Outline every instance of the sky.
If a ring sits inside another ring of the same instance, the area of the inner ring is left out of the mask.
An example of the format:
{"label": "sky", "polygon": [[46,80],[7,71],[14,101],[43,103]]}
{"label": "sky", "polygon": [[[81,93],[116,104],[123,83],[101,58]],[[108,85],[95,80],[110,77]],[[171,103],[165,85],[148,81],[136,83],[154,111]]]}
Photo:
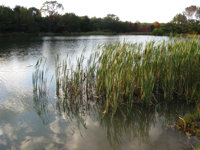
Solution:
{"label": "sky", "polygon": [[[87,15],[89,18],[93,17],[102,18],[107,16],[107,14],[114,14],[119,17],[120,21],[129,21],[134,22],[138,21],[142,23],[144,22],[148,23],[152,23],[156,21],[160,22],[161,23],[166,23],[171,21],[176,14],[181,13],[183,12],[185,8],[189,6],[194,5],[200,6],[200,0],[103,0],[99,1],[93,0],[57,0],[58,3],[61,3],[64,7],[64,11],[60,12],[60,14],[69,13],[74,13],[79,16],[83,16]],[[1,0],[0,5],[9,6],[10,8],[14,8],[16,4],[17,5],[23,6],[28,8],[31,7],[35,7],[39,9],[41,8],[43,4],[46,0],[36,0],[32,1],[24,0]]]}

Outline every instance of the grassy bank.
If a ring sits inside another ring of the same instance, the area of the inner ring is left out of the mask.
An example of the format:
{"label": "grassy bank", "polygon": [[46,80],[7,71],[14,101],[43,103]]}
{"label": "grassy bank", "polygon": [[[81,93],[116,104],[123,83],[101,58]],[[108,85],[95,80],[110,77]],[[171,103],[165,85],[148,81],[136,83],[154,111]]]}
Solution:
{"label": "grassy bank", "polygon": [[128,32],[126,33],[119,33],[119,35],[153,35],[152,32]]}
{"label": "grassy bank", "polygon": [[176,124],[177,124],[177,127],[181,130],[185,132],[186,134],[191,135],[195,135],[199,137],[200,137],[200,106],[198,103],[196,110],[192,113],[187,114],[183,117],[179,117],[179,119]]}
{"label": "grassy bank", "polygon": [[[110,112],[114,115],[116,111],[121,109],[121,107],[125,105],[127,113],[129,113],[134,103],[139,103],[145,108],[160,102],[160,97],[164,97],[164,100],[169,101],[177,100],[175,98],[180,98],[188,103],[193,102],[197,102],[200,98],[200,50],[200,46],[197,38],[184,38],[179,37],[175,38],[170,38],[168,41],[162,40],[158,42],[152,41],[144,43],[139,43],[117,42],[114,44],[107,44],[99,46],[97,51],[93,52],[88,59],[87,66],[82,65],[85,59],[84,52],[79,59],[78,57],[76,65],[70,65],[70,58],[68,57],[61,61],[59,55],[57,55],[56,64],[56,89],[57,96],[62,97],[66,105],[71,104],[81,104],[83,100],[90,100],[97,98],[103,102],[102,108],[104,108],[103,114]],[[37,85],[33,88],[37,91]]]}

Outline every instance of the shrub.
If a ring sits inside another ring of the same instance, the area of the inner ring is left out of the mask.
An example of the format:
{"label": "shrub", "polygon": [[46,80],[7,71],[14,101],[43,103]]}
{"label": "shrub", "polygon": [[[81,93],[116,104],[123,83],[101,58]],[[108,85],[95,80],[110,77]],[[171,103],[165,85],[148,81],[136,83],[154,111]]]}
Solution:
{"label": "shrub", "polygon": [[164,35],[165,32],[161,29],[159,28],[158,30],[157,28],[153,30],[152,33],[153,35],[157,35],[160,36]]}

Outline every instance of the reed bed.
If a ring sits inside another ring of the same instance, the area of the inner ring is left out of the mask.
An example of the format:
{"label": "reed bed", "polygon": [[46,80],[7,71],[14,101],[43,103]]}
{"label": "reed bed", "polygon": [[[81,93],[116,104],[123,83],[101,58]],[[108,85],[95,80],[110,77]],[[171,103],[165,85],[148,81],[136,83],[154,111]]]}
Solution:
{"label": "reed bed", "polygon": [[106,44],[99,47],[101,49],[91,54],[87,62],[87,66],[82,65],[85,60],[83,53],[79,59],[78,57],[76,66],[69,65],[70,59],[69,57],[61,61],[58,54],[56,61],[56,79],[57,95],[62,96],[65,101],[62,103],[73,104],[77,104],[82,103],[83,100],[90,100],[94,98],[101,99],[104,103],[103,107],[104,109],[104,115],[109,112],[110,112],[114,115],[120,106],[126,106],[128,114],[129,113],[134,103],[140,103],[144,106],[149,106],[159,102],[160,95],[164,96],[164,100],[173,100],[176,96],[180,97],[188,103],[196,101],[200,99],[200,52],[199,39],[195,37],[191,38],[174,37],[167,40],[162,40],[157,42],[153,40],[145,43],[116,42],[115,44]]}

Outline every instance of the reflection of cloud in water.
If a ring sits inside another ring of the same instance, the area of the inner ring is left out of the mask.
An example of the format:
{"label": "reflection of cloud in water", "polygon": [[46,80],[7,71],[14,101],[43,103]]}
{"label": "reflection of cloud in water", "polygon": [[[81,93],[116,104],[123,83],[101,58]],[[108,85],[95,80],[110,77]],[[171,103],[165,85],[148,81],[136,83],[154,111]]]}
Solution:
{"label": "reflection of cloud in water", "polygon": [[[97,117],[98,115],[95,117],[91,115],[87,115],[87,117],[83,118],[84,124],[86,124],[86,128],[80,123],[78,127],[78,123],[77,119],[74,115],[71,121],[72,122],[70,125],[69,119],[66,119],[66,113],[59,116],[56,114],[50,116],[52,117],[49,124],[44,126],[42,122],[39,118],[35,113],[35,119],[34,116],[28,119],[26,123],[19,123],[11,125],[8,125],[0,129],[0,136],[5,136],[9,138],[8,142],[3,138],[1,138],[0,143],[5,146],[8,144],[12,145],[11,148],[16,149],[16,147],[20,146],[20,149],[24,150],[45,149],[51,150],[57,149],[80,150],[88,149],[97,150],[103,149],[108,150],[112,149],[112,148],[108,140],[108,131],[110,130],[115,131],[112,138],[121,138],[122,144],[115,149],[135,149],[146,150],[161,149],[165,150],[170,149],[174,149],[178,150],[182,147],[188,148],[189,142],[190,142],[187,136],[181,137],[180,134],[173,129],[168,128],[162,124],[162,120],[155,113],[153,116],[157,116],[155,125],[150,124],[150,129],[145,131],[148,133],[148,140],[145,142],[141,142],[142,138],[139,136],[143,136],[140,126],[140,122],[135,120],[135,127],[131,128],[122,120],[114,122],[113,118],[107,117],[112,121],[107,123],[107,120],[104,120],[106,124],[101,125]],[[33,120],[39,120],[39,122],[31,123],[30,121],[34,122]],[[187,145],[183,144],[188,141]],[[65,120],[64,118],[62,115],[65,115]]]}
{"label": "reflection of cloud in water", "polygon": [[7,145],[6,140],[4,139],[2,140],[0,140],[0,145]]}

